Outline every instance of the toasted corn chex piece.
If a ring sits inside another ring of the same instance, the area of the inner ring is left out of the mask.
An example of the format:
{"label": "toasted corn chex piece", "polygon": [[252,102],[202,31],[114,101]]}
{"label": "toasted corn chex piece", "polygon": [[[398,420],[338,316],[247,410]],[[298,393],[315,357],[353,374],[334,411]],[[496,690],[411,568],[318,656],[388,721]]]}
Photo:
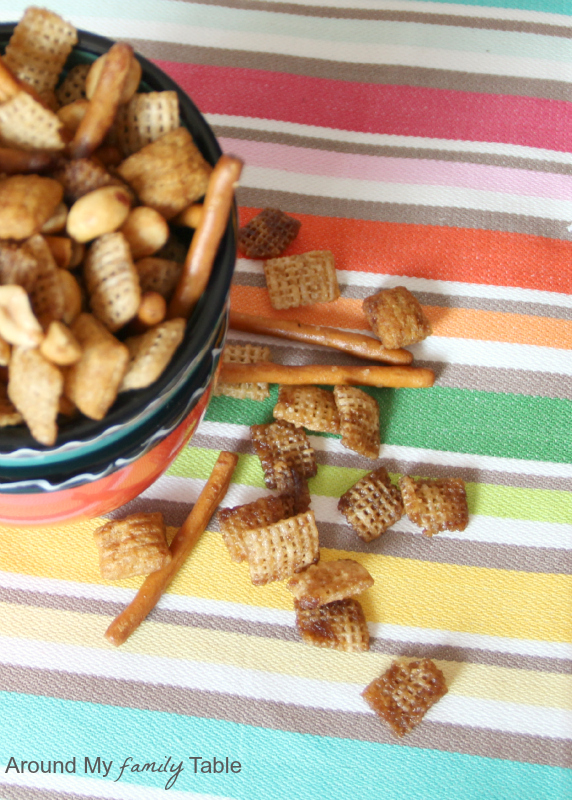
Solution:
{"label": "toasted corn chex piece", "polygon": [[56,14],[48,10],[30,6],[17,24],[6,48],[5,59],[6,64],[18,78],[34,88],[40,94],[54,88],[71,50],[78,40],[76,29]]}
{"label": "toasted corn chex piece", "polygon": [[294,505],[293,498],[287,495],[278,496],[262,497],[250,503],[230,508],[222,508],[218,515],[221,533],[232,560],[240,563],[248,557],[243,542],[243,531],[267,526],[294,515]]}
{"label": "toasted corn chex piece", "polygon": [[66,143],[62,135],[63,123],[54,112],[44,107],[26,92],[22,90],[0,105],[0,137],[5,143],[26,151],[37,150],[58,151],[63,149]]}
{"label": "toasted corn chex piece", "polygon": [[42,356],[39,350],[13,347],[9,368],[8,396],[16,408],[22,415],[33,437],[42,444],[50,446],[55,443],[57,436],[57,426],[56,421],[59,408],[59,400],[62,393],[64,380],[61,371]]}
{"label": "toasted corn chex piece", "polygon": [[313,511],[303,513],[264,527],[246,530],[243,534],[243,542],[247,555],[251,579],[253,585],[262,585],[272,581],[283,580],[319,560],[319,549],[318,532]]}
{"label": "toasted corn chex piece", "polygon": [[121,163],[116,171],[134,189],[142,203],[156,209],[168,220],[205,194],[212,168],[204,159],[187,129],[180,126],[147,145]]}
{"label": "toasted corn chex piece", "polygon": [[278,401],[273,410],[273,414],[276,419],[282,419],[312,431],[322,431],[334,433],[339,433],[339,415],[333,393],[317,386],[301,385],[280,385]]}
{"label": "toasted corn chex piece", "polygon": [[15,407],[8,397],[7,387],[4,383],[0,382],[0,428],[15,426],[23,423],[24,419],[22,415]]}
{"label": "toasted corn chex piece", "polygon": [[443,673],[431,659],[422,659],[410,662],[395,661],[382,676],[371,682],[361,694],[376,714],[387,722],[396,736],[401,737],[418,725],[429,709],[448,692]]}
{"label": "toasted corn chex piece", "polygon": [[24,240],[38,232],[51,216],[62,199],[63,190],[60,184],[55,180],[31,174],[32,175],[14,175],[0,180],[0,239],[7,239]]}
{"label": "toasted corn chex piece", "polygon": [[427,480],[415,480],[408,476],[403,476],[399,481],[405,511],[410,520],[422,528],[425,535],[432,536],[442,531],[450,530],[461,531],[465,530],[469,521],[467,501],[465,487],[463,480],[454,478]]}
{"label": "toasted corn chex piece", "polygon": [[260,459],[264,474],[265,483],[267,487],[273,489],[277,488],[276,469],[276,462],[282,461],[294,469],[304,478],[312,477],[316,474],[317,468],[314,451],[303,428],[297,427],[281,419],[271,424],[251,426],[251,433],[253,448]]}
{"label": "toasted corn chex piece", "polygon": [[122,519],[108,522],[94,531],[94,538],[99,551],[99,564],[102,578],[109,580],[117,580],[138,575],[145,575],[157,571],[170,563],[172,557],[166,539],[166,529],[161,512],[145,513],[141,512]]}
{"label": "toasted corn chex piece", "polygon": [[137,314],[141,296],[138,274],[133,263],[129,247],[125,237],[119,232],[105,234],[94,241],[86,257],[84,267],[84,276],[90,297],[90,305],[95,316],[104,323],[111,332],[117,331]]}
{"label": "toasted corn chex piece", "polygon": [[138,273],[142,293],[153,291],[159,293],[168,301],[177,286],[182,268],[182,263],[174,260],[153,256],[140,259],[135,262],[135,266]]}
{"label": "toasted corn chex piece", "polygon": [[334,387],[334,395],[340,418],[340,431],[342,435],[342,445],[370,459],[375,459],[379,457],[380,439],[379,410],[377,401],[365,392],[353,386],[340,386]]}
{"label": "toasted corn chex piece", "polygon": [[16,285],[0,286],[0,335],[7,343],[27,348],[37,347],[43,339],[42,327],[33,313],[28,295],[23,287]]}
{"label": "toasted corn chex piece", "polygon": [[180,125],[178,96],[175,91],[162,91],[160,92],[138,93],[133,96],[130,101],[119,108],[115,124],[115,134],[119,146],[125,157],[133,154],[165,134],[177,129]]}
{"label": "toasted corn chex piece", "polygon": [[129,350],[131,359],[119,391],[123,392],[148,386],[160,376],[170,361],[175,351],[183,339],[186,327],[186,319],[176,318],[157,325],[147,331],[142,335],[128,338],[125,343]]}
{"label": "toasted corn chex piece", "polygon": [[363,309],[372,330],[387,349],[397,349],[423,340],[432,333],[430,322],[426,317],[418,300],[405,287],[399,286],[392,289],[383,290],[363,300]]}
{"label": "toasted corn chex piece", "polygon": [[36,259],[27,247],[23,244],[18,244],[14,242],[2,241],[0,244],[0,285],[17,285],[22,286],[28,293],[32,288],[38,274],[39,267]]}
{"label": "toasted corn chex piece", "polygon": [[119,186],[130,192],[123,181],[119,178],[110,174],[102,165],[88,158],[81,158],[70,161],[62,161],[58,168],[53,174],[54,178],[63,186],[65,199],[69,203],[74,203],[83,196],[105,186]]}
{"label": "toasted corn chex piece", "polygon": [[[241,399],[249,399],[262,402],[270,396],[268,383],[252,383],[228,384],[221,382],[217,382],[214,392],[216,396],[223,395]],[[233,363],[252,364],[257,362],[270,360],[270,348],[265,346],[234,344],[226,344],[223,353],[223,361]]]}
{"label": "toasted corn chex piece", "polygon": [[386,469],[382,467],[363,477],[347,491],[342,495],[338,503],[338,508],[361,539],[368,542],[378,537],[402,517],[404,512],[400,491],[396,486],[392,484]]}
{"label": "toasted corn chex piece", "polygon": [[26,246],[37,260],[38,266],[38,274],[30,295],[31,304],[37,319],[43,327],[47,328],[51,321],[63,319],[65,311],[65,294],[60,272],[52,253],[43,235],[38,234],[27,239]]}
{"label": "toasted corn chex piece", "polygon": [[62,82],[56,90],[56,96],[61,106],[66,106],[78,100],[82,100],[86,99],[85,86],[87,74],[90,69],[91,64],[78,64],[71,68]]}
{"label": "toasted corn chex piece", "polygon": [[291,578],[287,585],[300,609],[311,609],[351,597],[364,591],[372,586],[374,581],[369,572],[358,562],[348,559],[341,559],[336,561],[323,562],[309,567],[303,572]]}
{"label": "toasted corn chex piece", "polygon": [[238,238],[238,247],[247,258],[264,259],[274,258],[281,255],[298,234],[301,226],[300,221],[275,208],[265,208],[245,225],[239,229]]}
{"label": "toasted corn chex piece", "polygon": [[49,361],[60,366],[68,366],[76,362],[81,358],[82,350],[77,340],[71,331],[66,325],[59,321],[52,321],[40,346],[40,351],[45,358]]}
{"label": "toasted corn chex piece", "polygon": [[293,510],[292,515],[303,513],[309,509],[311,501],[311,497],[307,480],[299,473],[296,465],[280,459],[274,462],[273,472],[276,485],[276,490],[291,497],[293,501]]}
{"label": "toasted corn chex piece", "polygon": [[271,303],[275,309],[284,309],[317,303],[333,301],[340,296],[333,255],[330,251],[311,251],[304,254],[272,259],[264,261],[264,270]]}
{"label": "toasted corn chex piece", "polygon": [[80,411],[92,419],[99,420],[103,418],[115,400],[129,361],[129,350],[110,333],[104,325],[91,315],[83,313],[79,315],[71,326],[71,330],[82,348],[82,355],[79,361],[72,365],[66,372],[65,387],[65,395],[73,401]]}
{"label": "toasted corn chex piece", "polygon": [[297,628],[304,642],[311,645],[330,648],[346,652],[363,652],[369,650],[369,631],[362,608],[359,602],[353,598],[340,600],[312,609],[303,609],[295,602]]}

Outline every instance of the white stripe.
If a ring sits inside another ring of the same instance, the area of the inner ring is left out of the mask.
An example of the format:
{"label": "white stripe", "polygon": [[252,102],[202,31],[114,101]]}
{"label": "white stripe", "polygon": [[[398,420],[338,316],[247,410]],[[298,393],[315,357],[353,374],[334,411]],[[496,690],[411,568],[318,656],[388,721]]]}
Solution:
{"label": "white stripe", "polygon": [[[572,643],[520,639],[439,629],[397,625],[386,623],[369,623],[370,634],[378,638],[410,643],[448,646],[535,657],[562,659],[572,659]],[[257,623],[283,626],[293,628],[295,624],[295,612],[210,599],[179,595],[168,592],[160,598],[158,607],[162,609],[217,616]],[[4,572],[0,572],[0,587],[67,597],[87,598],[102,601],[114,601],[128,604],[136,594],[135,590],[94,584],[84,584],[68,581]]]}
{"label": "white stripe", "polygon": [[[572,464],[489,456],[393,445],[384,444],[380,453],[381,457],[404,462],[413,462],[417,464],[436,464],[448,466],[526,475],[535,475],[547,477],[572,478]],[[203,420],[199,429],[200,433],[209,436],[243,440],[250,440],[250,426],[230,423],[214,422]],[[340,440],[311,436],[310,440],[314,449],[334,452],[348,455],[348,450],[342,446]]]}
{"label": "white stripe", "polygon": [[417,206],[461,208],[499,213],[508,213],[568,222],[572,219],[572,201],[510,194],[493,191],[431,185],[414,185],[307,174],[262,167],[247,166],[242,173],[241,186],[269,191],[279,187],[281,191],[301,195],[384,203],[413,205]]}
{"label": "white stripe", "polygon": [[[208,670],[203,662],[145,655],[45,642],[40,643],[0,636],[0,649],[3,663],[25,667],[130,681],[139,681],[155,684],[159,675],[164,685],[200,691],[221,693],[265,701],[283,703],[285,697],[292,705],[353,713],[367,713],[368,709],[360,694],[361,686],[349,683],[323,681],[208,662]],[[572,729],[572,712],[568,710],[454,695],[454,683],[445,697],[429,711],[425,719],[457,725],[486,728],[519,734],[568,738]]]}
{"label": "white stripe", "polygon": [[[532,303],[572,308],[572,294],[545,291],[506,286],[428,279],[397,275],[350,270],[336,269],[339,285],[364,287],[378,290],[403,285],[411,291],[434,293],[450,297],[458,296]],[[236,271],[264,276],[264,269],[261,262],[252,259],[238,258],[236,264]]]}
{"label": "white stripe", "polygon": [[471,153],[523,158],[543,161],[547,160],[572,166],[572,153],[556,151],[513,144],[500,143],[479,142],[363,132],[347,130],[341,130],[278,120],[208,113],[204,113],[206,118],[212,126],[225,126],[277,133],[287,133],[304,137],[356,144],[435,150],[444,150],[450,152]]}

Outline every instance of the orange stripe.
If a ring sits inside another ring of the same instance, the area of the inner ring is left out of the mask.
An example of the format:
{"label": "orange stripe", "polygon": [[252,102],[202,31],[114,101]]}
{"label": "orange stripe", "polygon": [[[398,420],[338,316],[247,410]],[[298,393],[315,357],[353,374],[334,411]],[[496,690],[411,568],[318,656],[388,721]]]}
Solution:
{"label": "orange stripe", "polygon": [[[432,324],[434,334],[446,337],[542,346],[563,349],[572,349],[572,321],[478,310],[424,306],[424,310]],[[324,303],[277,312],[271,306],[266,288],[233,286],[231,293],[232,309],[241,312],[294,320],[315,324],[364,330],[370,329],[362,310],[362,300],[341,298],[332,303]]]}
{"label": "orange stripe", "polygon": [[[291,214],[303,222],[298,238],[285,253],[290,254],[319,249],[328,249],[334,253],[338,269],[401,275],[438,280],[450,280],[500,286],[514,286],[572,294],[572,242],[525,234],[423,225],[370,221]],[[243,225],[261,209],[240,208],[240,220]]]}

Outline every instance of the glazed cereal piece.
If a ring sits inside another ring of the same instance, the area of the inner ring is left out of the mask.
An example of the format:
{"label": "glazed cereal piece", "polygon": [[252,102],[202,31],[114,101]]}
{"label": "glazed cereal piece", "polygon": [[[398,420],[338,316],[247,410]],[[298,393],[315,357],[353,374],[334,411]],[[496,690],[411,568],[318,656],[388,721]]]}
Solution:
{"label": "glazed cereal piece", "polygon": [[130,354],[130,361],[119,390],[121,392],[147,387],[159,378],[171,360],[176,350],[184,337],[186,326],[186,319],[176,318],[161,323],[151,328],[141,335],[127,338],[125,342]]}
{"label": "glazed cereal piece", "polygon": [[129,246],[123,234],[119,232],[111,232],[98,237],[91,246],[84,263],[84,276],[90,299],[90,305],[94,315],[112,332],[119,330],[136,315],[140,304],[141,294],[138,274],[133,263]]}
{"label": "glazed cereal piece", "polygon": [[442,531],[464,531],[468,524],[468,508],[464,480],[454,478],[444,479],[423,479],[415,480],[408,476],[403,476],[399,481],[405,512],[410,520],[423,529],[423,533],[428,536],[432,536]]}
{"label": "glazed cereal piece", "polygon": [[387,722],[396,736],[401,737],[418,725],[429,709],[442,697],[447,693],[444,675],[430,658],[409,662],[395,661],[383,675],[368,685],[362,695],[375,713]]}
{"label": "glazed cereal piece", "polygon": [[321,562],[317,565],[311,566],[303,572],[291,578],[287,585],[300,609],[312,609],[351,597],[364,591],[372,586],[374,582],[373,578],[365,568],[357,562],[349,559],[341,559],[336,561]]}
{"label": "glazed cereal piece", "polygon": [[361,539],[366,542],[372,541],[382,534],[402,517],[404,512],[401,496],[399,489],[391,483],[388,473],[383,466],[362,478],[342,495],[338,503],[338,509],[346,518],[348,522]]}
{"label": "glazed cereal piece", "polygon": [[295,602],[297,628],[304,642],[314,646],[330,648],[346,652],[363,652],[369,650],[369,631],[362,608],[359,602],[352,598],[348,598],[330,603],[313,609],[303,609]]}
{"label": "glazed cereal piece", "polygon": [[338,385],[334,387],[334,395],[340,418],[340,431],[342,435],[342,445],[370,459],[377,459],[379,455],[380,443],[379,409],[377,401],[365,392],[353,386]]}
{"label": "glazed cereal piece", "polygon": [[299,427],[303,427],[311,431],[322,431],[334,433],[339,433],[340,428],[339,415],[333,393],[317,386],[280,385],[278,401],[273,410],[274,419],[282,419],[292,423]]}
{"label": "glazed cereal piece", "polygon": [[246,552],[253,585],[263,585],[273,581],[283,580],[319,561],[319,547],[318,532],[313,511],[303,513],[264,527],[246,530],[243,534],[243,541]]}
{"label": "glazed cereal piece", "polygon": [[4,146],[9,145],[19,149],[28,151],[33,150],[58,151],[65,147],[66,143],[62,135],[63,124],[56,114],[42,105],[29,94],[22,90],[0,105],[0,137],[3,141]]}
{"label": "glazed cereal piece", "polygon": [[280,420],[270,424],[251,426],[251,433],[253,448],[255,452],[260,458],[267,488],[274,489],[278,488],[276,474],[276,462],[281,461],[294,468],[302,477],[307,478],[313,477],[316,473],[317,469],[314,450],[311,446],[304,430],[286,421]]}
{"label": "glazed cereal piece", "polygon": [[303,254],[267,260],[264,264],[264,270],[271,303],[275,309],[285,309],[323,302],[329,302],[337,299],[340,295],[333,255],[330,251],[312,251]]}
{"label": "glazed cereal piece", "polygon": [[62,161],[52,176],[63,186],[65,200],[72,204],[85,195],[103,187],[113,185],[127,189],[126,184],[120,179],[114,176],[100,164],[89,158],[80,158],[70,161]]}
{"label": "glazed cereal piece", "polygon": [[246,550],[243,543],[243,531],[267,526],[294,515],[294,503],[293,498],[287,495],[279,496],[262,497],[250,503],[230,508],[221,509],[219,513],[220,530],[232,560],[236,562],[241,562],[247,558]]}
{"label": "glazed cereal piece", "polygon": [[265,208],[245,225],[239,229],[238,238],[238,245],[240,250],[247,258],[258,259],[268,259],[280,256],[297,236],[301,226],[300,221],[275,208]]}
{"label": "glazed cereal piece", "polygon": [[42,326],[46,329],[52,321],[63,319],[65,314],[65,291],[56,262],[45,238],[38,234],[29,238],[24,245],[36,260],[38,267],[38,272],[33,286],[30,292],[30,301],[35,315]]}
{"label": "glazed cereal piece", "polygon": [[177,93],[171,90],[158,92],[135,93],[129,102],[119,107],[115,123],[114,129],[118,144],[124,156],[129,156],[167,133],[172,131],[179,127],[179,107]]}
{"label": "glazed cereal piece", "polygon": [[159,570],[171,562],[171,554],[166,539],[166,530],[161,512],[134,514],[123,519],[110,521],[94,531],[94,538],[99,551],[99,558],[101,577],[107,580],[117,580],[138,575],[145,575]]}
{"label": "glazed cereal piece", "polygon": [[307,480],[298,471],[297,467],[283,460],[279,460],[274,463],[274,475],[276,483],[276,489],[283,494],[287,495],[292,498],[293,506],[293,510],[292,515],[294,515],[306,512],[310,508],[311,497]]}
{"label": "glazed cereal piece", "polygon": [[55,443],[57,436],[57,418],[59,407],[59,400],[63,389],[64,379],[60,370],[44,358],[38,349],[30,349],[13,346],[9,366],[8,397],[24,419],[32,435],[39,443],[50,446]]}
{"label": "glazed cereal piece", "polygon": [[[223,352],[223,361],[229,363],[253,364],[257,362],[270,360],[270,351],[269,347],[247,344],[227,344]],[[216,396],[223,395],[240,399],[248,399],[262,402],[270,396],[268,383],[253,383],[231,384],[217,382],[214,392]]]}
{"label": "glazed cereal piece", "polygon": [[39,232],[41,228],[50,218],[62,199],[63,191],[59,183],[53,179],[33,175],[14,175],[0,180],[0,238],[4,239],[23,240]]}
{"label": "glazed cereal piece", "polygon": [[418,300],[405,287],[399,286],[392,289],[383,290],[363,300],[363,309],[372,330],[387,349],[397,349],[423,340],[432,333],[430,322],[426,317]]}

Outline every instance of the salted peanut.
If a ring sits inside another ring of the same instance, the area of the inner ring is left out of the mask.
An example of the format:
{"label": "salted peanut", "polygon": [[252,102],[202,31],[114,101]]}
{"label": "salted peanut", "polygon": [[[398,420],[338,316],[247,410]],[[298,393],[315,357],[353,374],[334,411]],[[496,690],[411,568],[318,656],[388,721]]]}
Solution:
{"label": "salted peanut", "polygon": [[462,531],[466,529],[469,519],[466,492],[463,480],[454,478],[436,479],[421,479],[415,480],[408,476],[403,476],[399,482],[405,512],[411,521],[423,529],[423,533],[429,537],[442,531]]}
{"label": "salted peanut", "polygon": [[338,509],[346,518],[348,522],[361,539],[366,542],[372,541],[380,536],[403,516],[403,505],[398,487],[392,484],[387,471],[383,466],[376,470],[369,473],[358,481],[342,495],[338,503]]}
{"label": "salted peanut", "polygon": [[163,135],[123,161],[118,168],[118,174],[134,189],[142,203],[155,209],[168,220],[205,194],[212,168],[204,159],[187,129],[180,127]]}
{"label": "salted peanut", "polygon": [[14,405],[10,400],[7,393],[7,385],[0,381],[0,428],[5,427],[10,427],[22,424],[24,419],[20,412],[16,409]]}
{"label": "salted peanut", "polygon": [[304,642],[311,645],[339,650],[343,652],[363,652],[369,650],[369,631],[363,610],[359,602],[353,598],[348,598],[312,609],[302,609],[295,601],[296,621],[297,628]]}
{"label": "salted peanut", "polygon": [[168,224],[162,215],[154,209],[144,206],[139,206],[131,210],[127,218],[121,227],[121,231],[127,240],[131,249],[132,256],[134,260],[153,255],[165,245],[169,237],[170,232]]}
{"label": "salted peanut", "polygon": [[389,725],[395,735],[400,738],[417,726],[431,707],[448,692],[445,679],[442,672],[430,658],[407,662],[399,660],[394,662],[383,675],[370,683],[361,694],[375,713]]}
{"label": "salted peanut", "polygon": [[372,330],[386,348],[400,348],[423,340],[432,333],[430,322],[426,317],[418,300],[404,286],[399,286],[392,289],[382,290],[363,301],[363,310]]}
{"label": "salted peanut", "polygon": [[0,335],[0,367],[4,367],[8,366],[10,358],[11,352],[11,347],[9,343],[4,339]]}
{"label": "salted peanut", "polygon": [[274,309],[285,309],[323,302],[331,302],[340,296],[333,255],[330,251],[312,251],[299,255],[270,259],[264,262],[264,270],[271,303]]}
{"label": "salted peanut", "polygon": [[39,270],[38,262],[28,247],[25,242],[20,244],[8,241],[0,241],[0,285],[6,285],[13,284],[21,286],[28,292],[31,290],[36,280]]}
{"label": "salted peanut", "polygon": [[61,279],[61,275],[51,251],[43,235],[37,234],[28,239],[25,245],[35,258],[38,264],[38,273],[34,284],[30,292],[30,300],[35,314],[42,327],[46,328],[52,320],[62,320],[65,312],[65,297]]}
{"label": "salted peanut", "polygon": [[82,158],[71,161],[63,161],[57,170],[53,173],[53,177],[63,186],[65,199],[69,203],[74,203],[83,196],[105,186],[120,186],[128,195],[130,191],[123,181],[110,173],[103,165],[97,162],[92,158]]}
{"label": "salted peanut", "polygon": [[60,397],[62,393],[64,378],[58,367],[52,364],[35,348],[13,347],[9,367],[8,396],[16,408],[22,415],[32,435],[39,443],[50,446],[55,443],[57,436],[57,417]]}
{"label": "salted peanut", "polygon": [[193,203],[173,218],[172,222],[177,225],[186,226],[194,229],[198,228],[202,220],[204,208],[202,203]]}
{"label": "salted peanut", "polygon": [[45,358],[52,363],[61,366],[69,366],[77,362],[81,358],[82,350],[76,338],[68,327],[63,323],[59,321],[52,321],[40,346],[40,351]]}
{"label": "salted peanut", "polygon": [[282,494],[291,497],[293,501],[293,515],[304,513],[309,509],[311,502],[311,496],[306,478],[300,474],[297,468],[293,463],[278,459],[273,466],[273,474],[276,485],[276,490]]}
{"label": "salted peanut", "polygon": [[78,64],[71,68],[62,82],[56,90],[56,96],[61,107],[74,103],[77,100],[86,100],[85,87],[86,78],[91,66],[90,64]]}
{"label": "salted peanut", "polygon": [[266,487],[272,489],[277,488],[276,467],[276,462],[283,461],[289,466],[293,467],[302,477],[307,478],[313,477],[317,471],[315,452],[311,446],[304,430],[286,421],[280,420],[270,424],[251,426],[251,434],[253,449],[260,459],[263,471]]}
{"label": "salted peanut", "polygon": [[375,459],[379,458],[380,440],[379,409],[377,401],[360,389],[353,386],[334,386],[334,395],[340,418],[340,431],[342,435],[342,445],[370,459]]}
{"label": "salted peanut", "polygon": [[58,268],[65,270],[69,268],[71,262],[73,247],[73,243],[71,239],[63,236],[44,235],[44,238],[50,250]]}
{"label": "salted peanut", "polygon": [[146,257],[135,262],[135,267],[139,276],[141,291],[146,292],[152,291],[161,294],[167,301],[171,297],[177,285],[182,268],[182,263],[171,259],[155,257]]}
{"label": "salted peanut", "polygon": [[140,150],[148,144],[156,140],[165,134],[178,128],[180,124],[178,97],[176,91],[168,91],[133,94],[129,102],[119,108],[114,127],[114,131],[120,148],[124,156],[128,156]]}
{"label": "salted peanut", "polygon": [[32,175],[13,175],[0,180],[0,239],[23,240],[38,232],[54,213],[63,196],[63,190],[60,184],[53,179],[31,174]]}
{"label": "salted peanut", "polygon": [[29,6],[16,26],[7,46],[4,58],[7,65],[18,78],[34,88],[39,93],[54,89],[66,61],[78,39],[76,28],[56,14],[45,9]]}
{"label": "salted peanut", "polygon": [[81,313],[72,324],[71,329],[82,349],[82,357],[66,371],[65,386],[65,393],[75,404],[82,413],[92,419],[99,420],[103,418],[115,400],[130,358],[128,347],[120,342],[93,315]]}
{"label": "salted peanut", "polygon": [[121,520],[113,520],[97,528],[93,534],[99,553],[99,565],[102,578],[108,580],[117,580],[138,575],[146,575],[157,571],[170,563],[172,557],[166,539],[166,529],[161,512],[146,513],[142,512],[127,517]]}
{"label": "salted peanut", "polygon": [[80,286],[75,276],[68,269],[61,269],[59,272],[60,282],[62,286],[64,297],[64,313],[62,318],[62,322],[69,326],[82,311],[83,299]]}
{"label": "salted peanut", "polygon": [[77,99],[75,101],[63,106],[56,111],[57,116],[69,134],[74,135],[84,117],[90,103],[85,99]]}
{"label": "salted peanut", "polygon": [[140,304],[141,294],[138,275],[131,258],[130,250],[124,236],[119,232],[104,234],[93,242],[84,263],[84,277],[89,295],[91,308],[95,316],[104,323],[111,332],[118,330],[135,317]]}
{"label": "salted peanut", "polygon": [[348,559],[342,559],[334,561],[324,562],[309,567],[302,573],[293,577],[288,581],[287,586],[294,598],[299,609],[311,609],[351,597],[364,591],[371,587],[374,581],[369,572],[358,562]]}
{"label": "salted peanut", "polygon": [[285,579],[319,561],[319,549],[318,532],[313,511],[306,512],[267,526],[246,530],[243,534],[243,542],[246,550],[251,580],[254,585],[263,585],[273,581]]}
{"label": "salted peanut", "polygon": [[39,172],[48,168],[54,163],[54,154],[21,150],[13,147],[0,147],[0,173],[4,173],[8,175],[34,173]]}
{"label": "salted peanut", "polygon": [[128,217],[131,205],[131,197],[123,188],[114,186],[105,186],[85,195],[75,202],[69,211],[66,224],[67,233],[78,242],[84,243],[119,229]]}
{"label": "salted peanut", "polygon": [[66,141],[63,124],[56,114],[30,95],[27,91],[22,90],[0,105],[0,136],[4,144],[25,150],[62,151],[66,145]]}
{"label": "salted peanut", "polygon": [[301,226],[300,221],[275,208],[265,208],[245,225],[239,229],[238,238],[238,247],[247,258],[258,259],[268,259],[280,256],[297,236]]}
{"label": "salted peanut", "polygon": [[62,232],[65,228],[68,214],[68,207],[64,202],[60,202],[56,207],[52,215],[42,226],[40,230],[41,234],[51,235]]}
{"label": "salted peanut", "polygon": [[175,351],[183,339],[186,327],[186,321],[182,319],[174,319],[162,323],[152,328],[142,335],[126,339],[125,343],[129,350],[130,356],[130,361],[119,391],[122,392],[145,387],[153,383],[162,373],[170,361]]}
{"label": "salted peanut", "polygon": [[218,516],[222,537],[232,560],[236,562],[242,562],[248,557],[243,542],[243,535],[244,531],[267,526],[294,515],[294,502],[292,497],[288,495],[262,497],[250,503],[230,508],[221,509]]}
{"label": "salted peanut", "polygon": [[[133,54],[131,60],[119,101],[120,106],[129,102],[132,97],[135,93],[141,80],[142,72],[142,68],[140,63]],[[85,86],[85,93],[87,98],[90,99],[94,96],[96,88],[101,76],[107,57],[107,52],[93,62],[86,77]]]}
{"label": "salted peanut", "polygon": [[149,328],[159,324],[164,321],[167,311],[167,304],[165,298],[157,292],[145,292],[141,294],[141,301],[137,313],[136,322],[145,328]]}
{"label": "salted peanut", "polygon": [[0,286],[0,336],[10,344],[19,346],[23,348],[30,348],[37,347],[43,339],[42,327],[33,313],[28,295],[23,287],[15,285]]}
{"label": "salted peanut", "polygon": [[[247,382],[240,384],[227,384],[219,380],[215,385],[214,394],[218,396],[223,395],[240,399],[248,399],[256,401],[263,401],[270,396],[268,383],[259,382],[255,383]],[[270,360],[270,349],[266,346],[234,344],[226,344],[223,353],[223,362],[232,363],[250,364]]]}
{"label": "salted peanut", "polygon": [[274,419],[282,419],[312,431],[322,431],[334,433],[339,433],[340,428],[339,415],[334,397],[333,392],[314,386],[280,385],[278,401],[273,410]]}

